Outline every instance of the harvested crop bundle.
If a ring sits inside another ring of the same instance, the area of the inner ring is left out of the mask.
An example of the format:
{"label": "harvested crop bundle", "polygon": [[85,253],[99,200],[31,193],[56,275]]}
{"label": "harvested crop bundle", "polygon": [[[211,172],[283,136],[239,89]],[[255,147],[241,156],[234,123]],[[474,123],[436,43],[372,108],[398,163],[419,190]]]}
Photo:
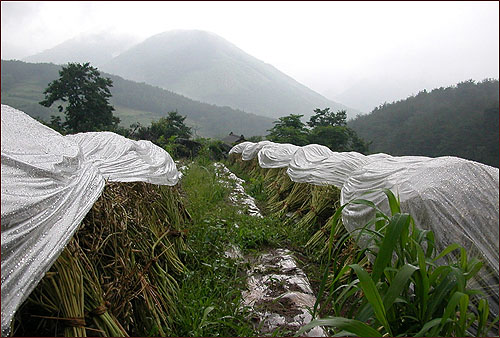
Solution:
{"label": "harvested crop bundle", "polygon": [[[176,312],[177,279],[185,270],[178,253],[187,249],[184,240],[190,218],[182,203],[179,188],[153,185],[144,183],[110,183],[105,188],[102,195],[96,202],[71,241],[51,269],[20,310],[14,334],[52,335],[58,332],[63,335],[144,336],[155,330],[161,335],[168,335],[168,329]],[[37,331],[29,331],[36,320],[38,327]],[[76,323],[68,321],[71,317],[79,319]],[[54,293],[54,284],[59,286]]]}

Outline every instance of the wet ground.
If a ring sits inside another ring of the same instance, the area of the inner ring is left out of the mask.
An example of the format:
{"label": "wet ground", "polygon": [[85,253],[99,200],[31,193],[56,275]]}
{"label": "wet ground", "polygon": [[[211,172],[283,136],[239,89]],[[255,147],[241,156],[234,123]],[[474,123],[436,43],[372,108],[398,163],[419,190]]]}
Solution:
{"label": "wet ground", "polygon": [[[251,320],[256,330],[263,336],[275,335],[284,336],[293,336],[303,326],[312,320],[311,314],[316,300],[313,291],[305,273],[298,267],[291,251],[287,249],[270,249],[251,256],[243,257],[238,247],[231,246],[226,252],[227,256],[239,260],[243,263],[249,263],[250,268],[247,272],[247,290],[242,290],[243,303],[241,307],[248,307],[252,313]],[[230,197],[231,202],[237,206],[241,207],[241,211],[257,217],[263,217],[253,198],[246,193],[243,187],[244,181],[236,176],[220,163],[215,163],[219,178],[223,183],[235,185]],[[308,336],[321,337],[327,336],[321,327],[317,327],[304,334]]]}

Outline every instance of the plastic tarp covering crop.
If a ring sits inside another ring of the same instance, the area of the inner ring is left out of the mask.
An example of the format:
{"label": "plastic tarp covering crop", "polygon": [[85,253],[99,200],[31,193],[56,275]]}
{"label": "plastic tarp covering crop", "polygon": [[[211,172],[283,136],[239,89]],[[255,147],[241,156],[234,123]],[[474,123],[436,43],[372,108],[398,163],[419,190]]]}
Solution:
{"label": "plastic tarp covering crop", "polygon": [[[295,152],[288,166],[287,173],[292,181],[297,182],[308,182],[312,180],[308,178],[314,176],[314,174],[318,174],[323,177],[324,175],[323,171],[318,171],[316,167],[318,163],[320,163],[334,154],[328,147],[316,144],[312,144],[301,147]],[[317,182],[319,186],[322,183]]]}
{"label": "plastic tarp covering crop", "polygon": [[248,145],[245,147],[242,153],[242,160],[247,161],[254,159],[257,155],[258,153],[265,145],[274,144],[273,142],[269,141],[265,140],[267,141],[262,141]]}
{"label": "plastic tarp covering crop", "polygon": [[300,147],[292,144],[282,144],[277,143],[265,145],[258,153],[258,158],[260,167],[265,168],[280,168],[287,167],[292,158],[294,154]]}
{"label": "plastic tarp covering crop", "polygon": [[230,151],[229,150],[229,155],[233,154],[241,154],[246,147],[250,145],[255,144],[255,143],[247,141],[240,143],[232,147]]}
{"label": "plastic tarp covering crop", "polygon": [[359,167],[371,161],[367,156],[356,152],[333,152],[327,147],[315,144],[311,144],[300,148],[295,153],[288,166],[287,173],[292,181],[302,183],[308,183],[316,185],[333,185],[340,189],[350,174]]}
{"label": "plastic tarp covering crop", "polygon": [[[493,296],[489,307],[498,315],[499,242],[499,170],[483,164],[455,157],[444,157],[434,158],[407,156],[403,157],[391,157],[373,162],[364,166],[351,175],[341,190],[341,204],[360,198],[371,201],[386,214],[391,214],[385,194],[378,189],[389,189],[400,198],[402,211],[410,214],[414,219],[417,227],[432,230],[435,234],[437,250],[442,250],[450,244],[458,243],[466,248],[470,254],[482,257],[487,267],[483,269],[476,281]],[[343,223],[351,233],[366,224],[374,215],[373,208],[359,204],[349,204],[343,211]]]}
{"label": "plastic tarp covering crop", "polygon": [[[152,144],[132,141],[111,133],[87,133],[66,137],[43,125],[22,112],[2,104],[1,119],[1,273],[2,336],[8,335],[11,321],[16,310],[29,295],[68,243],[78,226],[99,196],[104,188],[106,178],[116,181],[129,181],[134,180],[174,185],[180,176],[171,158],[166,152]],[[147,165],[151,165],[151,172],[146,169]]]}
{"label": "plastic tarp covering crop", "polygon": [[94,163],[106,180],[124,182],[143,181],[148,183],[164,185],[175,185],[181,177],[181,173],[177,171],[176,165],[168,152],[148,141],[143,140],[137,141],[131,140],[120,135],[110,132],[90,132],[65,136],[78,144],[82,150],[85,160]]}

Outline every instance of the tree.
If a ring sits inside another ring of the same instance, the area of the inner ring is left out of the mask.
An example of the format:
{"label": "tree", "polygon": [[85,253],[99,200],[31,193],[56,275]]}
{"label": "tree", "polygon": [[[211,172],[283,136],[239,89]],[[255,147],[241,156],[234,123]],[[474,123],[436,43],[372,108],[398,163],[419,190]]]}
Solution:
{"label": "tree", "polygon": [[63,101],[58,106],[58,110],[65,113],[65,122],[57,121],[52,117],[54,123],[58,122],[67,132],[72,133],[94,131],[111,130],[118,125],[119,119],[113,115],[114,108],[109,103],[109,99],[111,95],[109,88],[113,85],[111,79],[101,77],[99,71],[88,63],[81,64],[77,63],[68,63],[68,65],[63,67],[59,72],[60,78],[51,82],[44,92],[45,98],[38,103],[46,107],[50,107],[55,101]]}
{"label": "tree", "polygon": [[368,152],[368,145],[361,139],[357,135],[353,130],[346,126],[347,115],[345,110],[341,110],[336,113],[332,112],[329,108],[321,109],[314,109],[315,114],[310,119],[307,123],[311,129],[308,136],[308,142],[319,144],[329,147],[332,151],[355,151],[363,153]]}
{"label": "tree", "polygon": [[310,128],[314,128],[318,126],[346,126],[347,114],[345,110],[340,110],[336,113],[332,112],[328,107],[322,110],[318,108],[314,110],[315,114],[312,116],[307,124]]}
{"label": "tree", "polygon": [[153,121],[149,127],[145,127],[138,124],[134,126],[136,130],[134,137],[141,139],[149,140],[163,147],[168,141],[177,138],[189,139],[191,136],[191,127],[186,126],[184,122],[186,118],[180,115],[176,112],[169,112],[166,117],[161,118],[157,121]]}
{"label": "tree", "polygon": [[308,144],[307,137],[308,133],[306,128],[304,124],[301,120],[302,115],[291,114],[288,116],[280,117],[278,121],[274,121],[275,126],[269,130],[268,130],[271,134],[267,135],[267,139],[274,142],[289,143],[301,146]]}
{"label": "tree", "polygon": [[182,138],[189,139],[191,136],[191,128],[185,125],[185,121],[186,117],[181,116],[176,112],[169,112],[166,117],[160,118],[157,122],[153,121],[151,124],[151,132],[154,137],[159,138],[163,136],[166,140],[174,136],[178,138]]}
{"label": "tree", "polygon": [[141,139],[148,140],[165,149],[172,155],[183,157],[189,156],[198,150],[188,148],[192,148],[197,146],[194,141],[189,141],[191,134],[191,127],[186,126],[184,122],[186,118],[178,114],[178,112],[169,112],[166,117],[161,118],[157,121],[153,121],[149,127],[142,126],[138,123],[131,126],[134,130],[132,133],[132,137],[136,139]]}

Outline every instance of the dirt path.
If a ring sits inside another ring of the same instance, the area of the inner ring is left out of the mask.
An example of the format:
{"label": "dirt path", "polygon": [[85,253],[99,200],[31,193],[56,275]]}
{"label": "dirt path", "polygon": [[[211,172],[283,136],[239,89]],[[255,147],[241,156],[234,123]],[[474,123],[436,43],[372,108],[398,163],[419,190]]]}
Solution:
{"label": "dirt path", "polygon": [[[306,275],[297,265],[292,252],[287,249],[273,249],[261,252],[253,256],[243,257],[237,247],[230,247],[226,252],[227,256],[249,263],[250,268],[247,272],[247,290],[242,290],[243,306],[250,308],[253,315],[251,319],[255,329],[262,335],[294,335],[303,326],[312,320],[311,312],[316,300]],[[215,163],[220,181],[235,186],[230,198],[234,205],[242,208],[242,212],[258,217],[263,217],[253,198],[246,193],[242,185],[244,181],[232,173],[222,163]],[[317,327],[306,333],[306,336],[322,337],[327,335],[321,327]]]}

